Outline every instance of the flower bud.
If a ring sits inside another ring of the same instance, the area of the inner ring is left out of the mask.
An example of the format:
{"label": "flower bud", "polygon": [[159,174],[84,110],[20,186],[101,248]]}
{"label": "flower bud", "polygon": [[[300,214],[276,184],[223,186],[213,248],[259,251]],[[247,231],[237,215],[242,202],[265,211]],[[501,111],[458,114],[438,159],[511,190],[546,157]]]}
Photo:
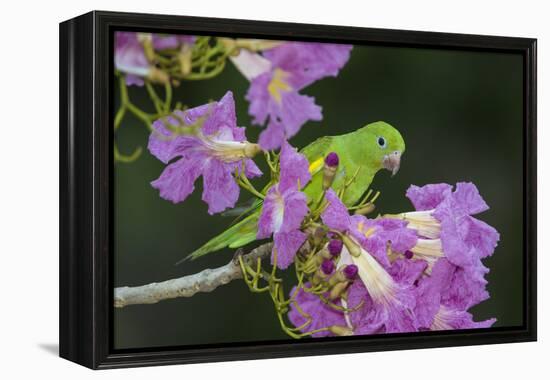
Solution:
{"label": "flower bud", "polygon": [[323,183],[322,181],[323,190],[326,190],[331,187],[332,184],[336,175],[339,163],[339,158],[336,152],[331,152],[325,157],[325,161],[323,171]]}
{"label": "flower bud", "polygon": [[229,55],[235,57],[239,55],[241,51],[241,46],[239,46],[238,40],[237,40],[230,38],[220,38],[222,37],[218,38],[218,42],[221,42],[227,52],[229,52]]}
{"label": "flower bud", "polygon": [[344,244],[348,250],[351,255],[355,257],[359,257],[361,254],[361,248],[357,243],[347,236],[343,234],[342,239],[342,240]]}
{"label": "flower bud", "polygon": [[332,259],[332,257],[328,251],[329,250],[325,247],[316,253],[314,259],[315,260],[314,262],[316,266],[320,266],[326,260]]}
{"label": "flower bud", "polygon": [[337,257],[341,252],[343,247],[343,243],[341,240],[333,239],[328,244],[328,251],[332,257]]}
{"label": "flower bud", "polygon": [[281,44],[283,42],[278,41],[258,39],[236,39],[236,46],[252,51],[262,51],[271,49]]}
{"label": "flower bud", "polygon": [[360,208],[355,211],[355,214],[360,215],[366,215],[374,211],[375,209],[375,205],[372,203],[368,203],[364,206]]}
{"label": "flower bud", "polygon": [[343,295],[347,288],[349,284],[349,282],[345,281],[346,282],[341,282],[337,284],[330,290],[329,297],[328,297],[331,301],[335,300],[339,298]]}
{"label": "flower bud", "polygon": [[186,48],[182,48],[182,49],[178,55],[178,60],[180,64],[180,71],[183,76],[185,76],[192,72],[192,49],[185,47]]}
{"label": "flower bud", "polygon": [[338,270],[329,280],[329,287],[333,287],[340,283],[344,283],[347,282],[347,279],[342,270]]}
{"label": "flower bud", "polygon": [[335,265],[333,261],[325,259],[321,264],[318,269],[315,273],[311,281],[313,285],[317,285],[328,278],[334,271],[335,269]]}
{"label": "flower bud", "polygon": [[218,42],[220,42],[228,52],[236,48],[237,44],[235,39],[219,37],[218,39],[217,37]]}
{"label": "flower bud", "polygon": [[358,273],[358,267],[354,264],[350,264],[345,267],[343,271],[345,277],[349,280],[353,280],[357,277]]}
{"label": "flower bud", "polygon": [[167,73],[153,66],[149,68],[149,71],[147,77],[150,80],[155,83],[160,83],[164,84],[169,82],[169,77]]}
{"label": "flower bud", "polygon": [[154,62],[155,56],[155,54],[153,44],[153,39],[152,34],[148,33],[138,33],[137,36],[138,41],[142,44],[144,53],[146,57],[149,62]]}
{"label": "flower bud", "polygon": [[350,328],[346,326],[333,325],[328,328],[330,332],[338,336],[349,336],[353,335],[353,330]]}
{"label": "flower bud", "polygon": [[333,261],[331,260],[324,260],[320,268],[324,275],[325,274],[327,276],[333,273],[335,269],[335,265]]}

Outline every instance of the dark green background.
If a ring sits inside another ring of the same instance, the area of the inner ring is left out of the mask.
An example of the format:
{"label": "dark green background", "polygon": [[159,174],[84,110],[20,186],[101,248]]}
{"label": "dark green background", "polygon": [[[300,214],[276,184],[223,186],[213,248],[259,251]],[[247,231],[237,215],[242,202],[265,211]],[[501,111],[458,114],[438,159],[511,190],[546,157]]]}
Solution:
{"label": "dark green background", "polygon": [[[377,175],[372,187],[383,192],[377,204],[379,212],[393,213],[412,209],[404,194],[411,184],[466,181],[475,182],[491,209],[478,217],[495,227],[502,236],[494,256],[484,261],[491,271],[487,277],[492,298],[472,309],[476,320],[497,317],[496,327],[522,325],[522,56],[498,53],[389,47],[355,46],[349,61],[338,77],[321,80],[301,92],[314,96],[323,108],[324,121],[307,123],[290,143],[301,148],[319,136],[341,134],[378,120],[389,122],[401,131],[407,145],[400,172],[392,179],[386,171]],[[233,253],[227,250],[178,266],[173,264],[227,226],[231,219],[219,215],[208,216],[206,205],[200,200],[202,180],[197,181],[196,191],[183,203],[176,205],[162,199],[149,183],[160,175],[165,166],[146,151],[134,164],[115,164],[115,286],[139,285],[181,276],[227,263]],[[279,326],[268,294],[250,294],[243,281],[235,281],[211,293],[167,301],[154,305],[138,305],[114,310],[114,348],[130,348],[288,339]],[[239,126],[251,126],[245,94],[249,83],[229,64],[223,74],[212,80],[197,82],[184,82],[175,92],[175,99],[193,107],[220,98],[228,90],[234,91]],[[115,138],[121,151],[130,153],[137,146],[146,146],[148,132],[138,120],[126,117]],[[144,89],[133,87],[130,92],[131,98],[144,109],[150,109]],[[248,127],[248,139],[255,142],[260,128]],[[241,192],[241,200],[247,199],[247,193]]]}

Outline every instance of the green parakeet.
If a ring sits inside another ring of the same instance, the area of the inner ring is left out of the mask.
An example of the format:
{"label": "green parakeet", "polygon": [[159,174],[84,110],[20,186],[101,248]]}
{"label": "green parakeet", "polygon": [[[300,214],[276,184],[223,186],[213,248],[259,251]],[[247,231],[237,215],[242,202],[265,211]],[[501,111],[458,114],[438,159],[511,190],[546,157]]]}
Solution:
{"label": "green parakeet", "polygon": [[[322,189],[324,158],[329,152],[337,152],[339,159],[339,165],[332,185],[333,189],[338,190],[353,177],[353,180],[345,192],[343,202],[348,206],[354,205],[368,189],[375,175],[379,170],[384,169],[391,171],[393,176],[399,169],[401,157],[405,150],[405,144],[400,132],[387,123],[379,121],[365,126],[353,132],[337,136],[326,136],[318,139],[301,150],[311,164],[309,168],[312,178],[303,190],[311,202],[318,199],[321,195]],[[227,247],[238,248],[256,240],[258,219],[261,211],[261,202],[257,201],[253,212],[249,215],[217,236],[189,255],[193,259]]]}

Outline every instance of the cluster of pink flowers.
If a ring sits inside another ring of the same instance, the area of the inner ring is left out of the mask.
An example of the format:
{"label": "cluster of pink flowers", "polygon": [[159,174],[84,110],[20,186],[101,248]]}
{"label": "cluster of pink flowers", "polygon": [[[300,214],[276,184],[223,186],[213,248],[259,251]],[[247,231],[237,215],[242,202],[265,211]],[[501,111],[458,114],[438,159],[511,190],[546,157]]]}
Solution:
{"label": "cluster of pink flowers", "polygon": [[416,211],[372,219],[359,215],[351,216],[333,191],[329,190],[326,195],[328,206],[322,216],[323,223],[333,231],[338,231],[343,248],[333,261],[337,264],[328,276],[338,276],[340,272],[352,268],[357,271],[357,277],[340,276],[345,283],[344,289],[334,301],[336,308],[326,302],[330,294],[320,297],[308,291],[308,287],[292,290],[291,295],[294,299],[289,317],[295,326],[303,326],[303,332],[326,328],[313,336],[327,336],[343,332],[351,335],[490,327],[495,322],[494,318],[476,323],[468,310],[489,297],[484,277],[488,270],[480,261],[494,252],[499,236],[495,229],[472,216],[489,208],[472,183],[458,183],[454,191],[449,184],[437,184],[420,187],[411,186],[406,194],[415,207]]}

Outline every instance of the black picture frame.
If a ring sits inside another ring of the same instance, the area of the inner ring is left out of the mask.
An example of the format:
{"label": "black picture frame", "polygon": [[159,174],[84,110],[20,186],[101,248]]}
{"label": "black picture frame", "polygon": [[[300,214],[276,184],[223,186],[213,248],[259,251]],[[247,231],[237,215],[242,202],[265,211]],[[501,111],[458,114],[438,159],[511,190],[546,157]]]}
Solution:
{"label": "black picture frame", "polygon": [[[60,326],[60,356],[93,369],[314,355],[405,349],[534,341],[537,337],[536,238],[537,173],[536,168],[536,39],[424,32],[208,18],[94,11],[60,24]],[[212,33],[223,35],[373,44],[380,45],[521,53],[523,57],[524,71],[523,137],[524,283],[523,326],[474,330],[369,336],[302,341],[295,343],[268,342],[252,344],[236,344],[187,348],[172,347],[159,350],[133,350],[117,352],[112,349],[112,307],[113,303],[112,270],[112,167],[113,157],[112,120],[112,34],[115,29],[147,30],[161,32]]]}

